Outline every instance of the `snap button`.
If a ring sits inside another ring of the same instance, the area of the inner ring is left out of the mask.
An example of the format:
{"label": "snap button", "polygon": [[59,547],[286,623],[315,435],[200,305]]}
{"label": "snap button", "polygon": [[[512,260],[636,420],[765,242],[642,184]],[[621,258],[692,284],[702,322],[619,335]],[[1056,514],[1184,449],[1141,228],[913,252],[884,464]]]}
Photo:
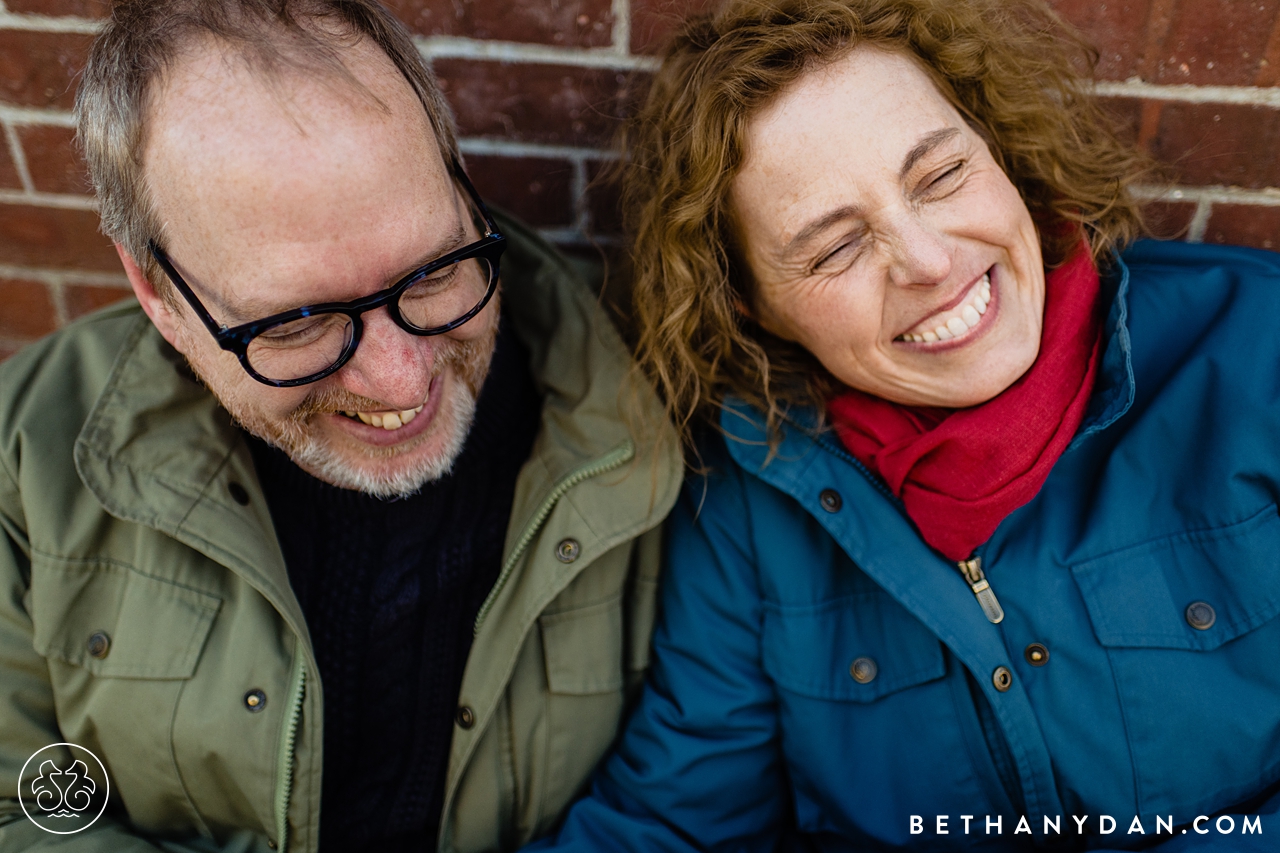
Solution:
{"label": "snap button", "polygon": [[264,708],[267,701],[266,693],[259,689],[252,689],[246,693],[243,699],[244,704],[247,710],[254,713],[260,712]]}
{"label": "snap button", "polygon": [[1037,643],[1031,643],[1024,649],[1024,657],[1027,662],[1033,666],[1042,666],[1046,664],[1049,658],[1049,651],[1043,644]]}
{"label": "snap button", "polygon": [[865,656],[856,658],[852,663],[849,671],[852,678],[857,682],[861,684],[865,684],[874,680],[878,673],[878,667],[874,659]]}
{"label": "snap button", "polygon": [[992,678],[993,684],[998,692],[1005,692],[1009,690],[1012,684],[1012,673],[1006,666],[999,666],[994,670]]}
{"label": "snap button", "polygon": [[475,716],[473,710],[468,706],[459,706],[456,715],[456,721],[458,726],[465,730],[471,729],[475,723]]}
{"label": "snap button", "polygon": [[100,631],[92,634],[88,640],[86,645],[88,653],[93,657],[99,659],[103,659],[109,654],[111,643],[111,639],[107,633]]}
{"label": "snap button", "polygon": [[580,546],[577,540],[570,538],[566,538],[558,543],[555,553],[558,560],[566,564],[574,562],[578,557],[580,553]]}
{"label": "snap button", "polygon": [[273,840],[268,840],[268,847],[273,850],[277,849],[277,843]]}
{"label": "snap button", "polygon": [[1216,613],[1213,607],[1204,601],[1197,601],[1189,604],[1185,611],[1185,619],[1190,626],[1198,630],[1207,630],[1216,623]]}
{"label": "snap button", "polygon": [[833,489],[825,489],[821,491],[819,498],[821,507],[828,512],[833,513],[838,512],[842,506],[842,499],[839,493]]}
{"label": "snap button", "polygon": [[228,486],[228,490],[233,499],[238,504],[242,506],[247,506],[250,501],[250,497],[246,489],[239,482],[231,482]]}

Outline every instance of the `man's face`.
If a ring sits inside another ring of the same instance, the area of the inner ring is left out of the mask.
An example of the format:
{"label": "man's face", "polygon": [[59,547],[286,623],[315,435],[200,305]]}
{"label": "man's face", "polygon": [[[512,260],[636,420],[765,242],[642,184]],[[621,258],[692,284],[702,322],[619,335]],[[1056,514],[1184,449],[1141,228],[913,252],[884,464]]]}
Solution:
{"label": "man's face", "polygon": [[[144,168],[172,261],[218,323],[233,326],[304,305],[349,301],[380,291],[420,265],[480,237],[466,202],[447,169],[423,108],[408,84],[381,51],[364,43],[343,52],[345,64],[367,89],[365,93],[334,75],[308,76],[288,69],[269,81],[219,44],[190,53],[169,75],[154,98]],[[358,350],[344,368],[314,384],[278,389],[252,380],[232,354],[223,351],[176,291],[173,308],[151,312],[160,328],[237,421],[250,432],[284,449],[301,468],[332,484],[385,496],[408,493],[448,471],[464,442],[495,343],[498,320],[496,297],[478,316],[449,334],[422,338],[405,333],[382,307],[363,315],[364,330]]]}

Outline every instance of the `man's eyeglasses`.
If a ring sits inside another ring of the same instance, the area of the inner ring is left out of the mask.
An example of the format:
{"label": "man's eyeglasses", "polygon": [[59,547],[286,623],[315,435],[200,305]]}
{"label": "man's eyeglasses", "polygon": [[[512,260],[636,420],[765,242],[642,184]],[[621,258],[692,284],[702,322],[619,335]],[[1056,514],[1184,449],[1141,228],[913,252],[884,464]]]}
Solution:
{"label": "man's eyeglasses", "polygon": [[475,317],[493,297],[499,276],[499,261],[507,242],[459,164],[453,161],[453,172],[482,219],[485,232],[481,239],[419,267],[388,288],[364,298],[344,303],[328,303],[306,306],[233,327],[217,324],[164,252],[153,240],[148,245],[153,257],[223,349],[236,354],[245,370],[257,381],[275,387],[292,387],[314,382],[337,371],[350,359],[362,338],[362,313],[385,306],[393,320],[408,333],[422,337],[448,333]]}

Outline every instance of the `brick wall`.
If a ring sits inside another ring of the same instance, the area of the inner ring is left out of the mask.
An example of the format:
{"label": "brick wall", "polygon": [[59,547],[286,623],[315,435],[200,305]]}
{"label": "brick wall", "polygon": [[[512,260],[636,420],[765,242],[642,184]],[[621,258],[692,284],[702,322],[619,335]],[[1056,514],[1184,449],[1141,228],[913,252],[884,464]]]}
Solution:
{"label": "brick wall", "polygon": [[[582,256],[617,243],[614,199],[591,181],[610,158],[609,140],[629,98],[653,66],[652,51],[680,14],[711,5],[710,0],[389,0],[389,4],[416,33],[457,113],[465,152],[481,193],[539,226],[552,241]],[[1174,167],[1175,186],[1144,189],[1163,231],[1191,241],[1227,242],[1280,249],[1280,0],[1051,0],[1061,13],[1092,37],[1102,54],[1100,90],[1145,148]],[[78,68],[105,6],[101,0],[0,0],[0,279],[0,357],[81,314],[126,295],[127,285],[111,246],[98,232],[94,203],[73,149],[70,111]]]}

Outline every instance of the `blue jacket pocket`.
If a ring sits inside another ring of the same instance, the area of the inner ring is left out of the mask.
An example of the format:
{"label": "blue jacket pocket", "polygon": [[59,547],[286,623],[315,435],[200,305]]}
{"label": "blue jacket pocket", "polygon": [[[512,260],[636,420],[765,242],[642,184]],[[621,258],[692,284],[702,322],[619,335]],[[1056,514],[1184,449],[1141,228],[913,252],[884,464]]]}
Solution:
{"label": "blue jacket pocket", "polygon": [[1280,613],[1280,516],[1271,505],[1244,521],[1221,528],[1188,532],[1119,550],[1072,567],[1099,644],[1108,647],[1157,648],[1210,651],[1264,624]]}
{"label": "blue jacket pocket", "polygon": [[763,669],[780,689],[815,699],[867,703],[912,686],[941,678],[946,673],[941,644],[927,628],[887,594],[878,591],[852,595],[810,606],[765,604],[762,643]]}

